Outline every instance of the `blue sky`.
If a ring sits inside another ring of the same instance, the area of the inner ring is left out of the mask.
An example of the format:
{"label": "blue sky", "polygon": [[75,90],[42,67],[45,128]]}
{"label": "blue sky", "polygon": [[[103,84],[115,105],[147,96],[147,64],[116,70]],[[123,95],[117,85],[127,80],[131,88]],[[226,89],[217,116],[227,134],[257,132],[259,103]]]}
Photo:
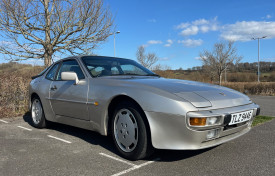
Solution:
{"label": "blue sky", "polygon": [[[116,35],[116,56],[124,58],[136,59],[136,53],[138,46],[144,45],[147,52],[155,52],[160,59],[159,64],[167,65],[174,69],[182,68],[185,69],[201,65],[201,61],[198,59],[199,53],[205,50],[211,50],[214,43],[230,39],[234,39],[239,55],[243,56],[242,62],[256,62],[258,57],[257,42],[250,39],[253,37],[258,37],[267,36],[267,39],[261,40],[261,60],[275,62],[275,0],[263,0],[259,1],[247,0],[246,1],[234,0],[227,1],[223,0],[191,0],[193,1],[182,0],[105,0],[105,5],[109,6],[115,18],[116,30],[122,32]],[[97,48],[94,53],[99,55],[110,56],[114,56],[114,45],[113,36],[110,36],[108,40]],[[0,58],[0,63],[6,61]],[[30,64],[34,61],[28,61]],[[40,62],[34,62],[36,65]]]}
{"label": "blue sky", "polygon": [[[179,0],[172,0],[168,1],[160,0],[133,0],[129,1],[121,0],[110,0],[106,1],[115,17],[116,29],[122,32],[116,36],[116,56],[126,58],[135,59],[137,47],[145,44],[147,52],[154,52],[158,55],[160,59],[159,63],[168,65],[174,69],[181,67],[185,69],[201,65],[201,63],[198,59],[199,53],[205,49],[209,50],[212,49],[214,43],[228,39],[234,39],[239,54],[243,56],[242,62],[256,62],[258,57],[257,52],[257,42],[250,39],[256,37],[268,36],[268,39],[261,40],[261,59],[264,61],[271,61],[275,62],[275,4],[274,0],[250,1],[239,1],[234,0],[226,1],[218,0],[214,1],[196,0],[189,1]],[[113,36],[110,36],[109,40],[98,48],[95,53],[101,55],[114,56],[113,41]]]}

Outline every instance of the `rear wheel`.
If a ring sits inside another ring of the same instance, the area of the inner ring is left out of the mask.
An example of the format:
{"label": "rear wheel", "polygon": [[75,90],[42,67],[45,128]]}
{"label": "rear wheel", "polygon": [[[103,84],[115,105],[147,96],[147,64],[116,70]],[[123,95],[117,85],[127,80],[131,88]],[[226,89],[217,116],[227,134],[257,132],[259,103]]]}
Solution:
{"label": "rear wheel", "polygon": [[32,100],[31,113],[32,119],[32,123],[34,127],[39,128],[45,128],[46,126],[46,121],[43,109],[42,104],[39,98],[38,97],[34,97]]}
{"label": "rear wheel", "polygon": [[112,133],[112,137],[116,147],[121,155],[126,158],[131,160],[135,160],[144,158],[149,156],[153,152],[152,147],[149,135],[149,131],[146,127],[144,114],[140,108],[130,101],[126,101],[119,104],[116,108],[113,114],[111,129]]}

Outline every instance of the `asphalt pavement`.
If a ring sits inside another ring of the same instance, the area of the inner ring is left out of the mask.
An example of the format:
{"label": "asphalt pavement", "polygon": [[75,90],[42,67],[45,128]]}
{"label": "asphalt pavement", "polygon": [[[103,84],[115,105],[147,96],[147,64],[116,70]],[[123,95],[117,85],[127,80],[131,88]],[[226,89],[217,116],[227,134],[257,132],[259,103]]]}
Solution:
{"label": "asphalt pavement", "polygon": [[[58,124],[52,124],[50,128],[41,130],[34,128],[30,125],[30,117],[26,115],[22,117],[4,119],[0,119],[0,176],[29,175],[57,175],[122,175],[183,175],[194,176],[198,175],[221,176],[233,175],[250,176],[252,175],[271,176],[275,175],[275,119],[269,122],[255,127],[248,133],[237,139],[215,147],[207,149],[194,151],[184,151],[156,150],[152,157],[146,160],[134,161],[128,161],[120,157],[114,149],[114,146],[110,138],[102,136],[94,132],[64,125]],[[265,104],[270,105],[275,104],[275,98],[254,97],[250,97],[262,107],[262,114],[270,113],[274,116],[275,107],[270,110],[265,108]]]}
{"label": "asphalt pavement", "polygon": [[248,96],[250,97],[252,101],[260,105],[261,109],[261,115],[263,115],[275,117],[275,96],[262,96],[250,95],[252,96]]}

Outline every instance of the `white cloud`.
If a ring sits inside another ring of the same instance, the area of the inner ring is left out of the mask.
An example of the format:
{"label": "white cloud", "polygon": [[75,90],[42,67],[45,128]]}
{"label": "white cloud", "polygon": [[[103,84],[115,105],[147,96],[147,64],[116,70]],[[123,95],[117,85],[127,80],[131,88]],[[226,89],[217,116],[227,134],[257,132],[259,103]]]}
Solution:
{"label": "white cloud", "polygon": [[[275,21],[245,21],[237,22],[232,24],[220,25],[217,20],[217,17],[214,18],[209,20],[203,18],[189,22],[185,22],[180,24],[176,26],[176,29],[181,30],[179,34],[186,37],[187,36],[196,35],[200,33],[205,33],[213,31],[218,31],[220,32],[220,36],[221,38],[226,40],[241,41],[248,41],[252,38],[267,36],[267,38],[275,38]],[[194,40],[188,39],[190,40],[184,40],[183,44],[186,46],[200,45],[199,40],[194,45]],[[269,19],[274,17],[273,16],[269,14],[267,15],[266,15],[265,19]],[[167,42],[166,46],[170,46]]]}
{"label": "white cloud", "polygon": [[162,44],[162,41],[158,40],[150,40],[146,43],[151,45],[156,44]]}
{"label": "white cloud", "polygon": [[186,39],[188,40],[179,40],[178,43],[182,43],[184,46],[189,47],[194,47],[202,45],[203,42],[204,41],[200,39],[196,40],[190,39]]}
{"label": "white cloud", "polygon": [[198,56],[193,59],[197,60],[201,60],[200,61],[207,58],[205,57],[207,56],[203,56],[201,57]]}
{"label": "white cloud", "polygon": [[267,38],[274,38],[275,36],[275,22],[257,21],[244,21],[240,22],[236,22],[235,24],[232,24],[224,25],[222,29],[221,37],[226,40],[241,41],[248,41],[252,39],[250,38],[257,37],[267,36]]}
{"label": "white cloud", "polygon": [[196,57],[193,59],[197,60],[201,60],[201,57]]}
{"label": "white cloud", "polygon": [[163,42],[159,40],[151,40],[147,41],[147,43],[142,45],[144,47],[148,47],[149,45],[162,44]]}
{"label": "white cloud", "polygon": [[191,23],[194,25],[200,25],[209,24],[209,21],[204,19],[198,19],[200,20],[196,20]]}
{"label": "white cloud", "polygon": [[272,18],[272,15],[268,15],[270,14],[266,15],[266,19],[268,19]]}
{"label": "white cloud", "polygon": [[170,39],[168,39],[166,44],[163,46],[168,47],[170,47],[173,43],[174,42]]}
{"label": "white cloud", "polygon": [[189,26],[191,24],[187,23],[182,23],[178,25],[177,24],[176,29],[183,29]]}
{"label": "white cloud", "polygon": [[197,26],[192,26],[190,27],[189,27],[181,31],[180,34],[184,36],[195,35],[198,33],[199,29]]}
{"label": "white cloud", "polygon": [[211,31],[217,31],[219,27],[218,26],[217,21],[217,17],[214,18],[209,20],[204,19],[200,19],[192,21],[193,22],[182,23],[176,26],[176,29],[181,29],[180,35],[187,36],[191,35],[195,35],[199,33],[200,32],[205,33]]}
{"label": "white cloud", "polygon": [[210,29],[210,28],[211,27],[204,25],[200,27],[200,30],[204,33],[208,32]]}

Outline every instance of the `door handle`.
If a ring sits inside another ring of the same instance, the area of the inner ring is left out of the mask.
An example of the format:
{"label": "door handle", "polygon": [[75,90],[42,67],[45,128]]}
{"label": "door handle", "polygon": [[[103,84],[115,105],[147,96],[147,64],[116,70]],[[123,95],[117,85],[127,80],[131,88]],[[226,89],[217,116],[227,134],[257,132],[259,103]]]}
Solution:
{"label": "door handle", "polygon": [[52,91],[56,90],[57,88],[55,84],[54,86],[50,88]]}

